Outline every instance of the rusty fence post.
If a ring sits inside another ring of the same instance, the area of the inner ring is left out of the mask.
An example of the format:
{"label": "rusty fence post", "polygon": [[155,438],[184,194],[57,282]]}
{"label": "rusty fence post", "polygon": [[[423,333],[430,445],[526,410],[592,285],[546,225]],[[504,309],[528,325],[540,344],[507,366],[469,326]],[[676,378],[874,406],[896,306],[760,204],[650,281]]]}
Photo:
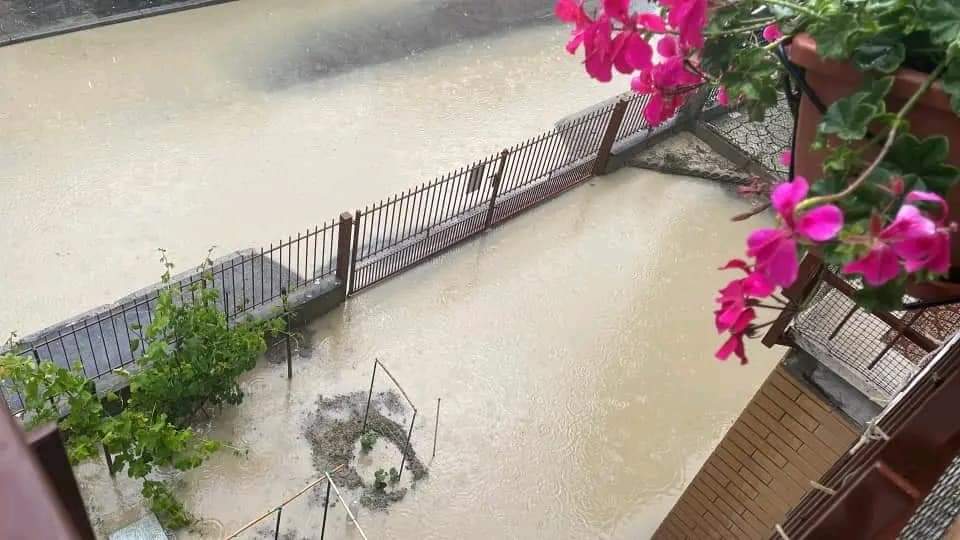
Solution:
{"label": "rusty fence post", "polygon": [[783,336],[788,325],[796,315],[802,302],[812,293],[815,286],[820,282],[819,278],[822,267],[822,261],[817,257],[808,253],[800,263],[797,280],[792,285],[782,291],[788,302],[762,339],[762,343],[768,347],[784,343]]}
{"label": "rusty fence post", "polygon": [[497,170],[494,176],[491,186],[491,194],[484,226],[484,229],[488,229],[492,225],[496,203],[507,158],[510,154],[509,150],[505,149],[501,153]]}
{"label": "rusty fence post", "polygon": [[353,221],[352,245],[350,258],[348,287],[346,293],[350,294],[354,292],[357,269],[356,268],[358,251],[359,237],[360,236],[359,231],[362,212],[357,208]]}
{"label": "rusty fence post", "polygon": [[602,137],[592,169],[591,175],[598,176],[605,174],[612,149],[621,125],[629,102],[623,99],[619,99],[612,110],[606,129]]}
{"label": "rusty fence post", "polygon": [[340,214],[339,223],[339,233],[337,245],[336,271],[335,275],[337,280],[346,285],[349,275],[352,244],[351,240],[353,224],[353,215],[347,212]]}

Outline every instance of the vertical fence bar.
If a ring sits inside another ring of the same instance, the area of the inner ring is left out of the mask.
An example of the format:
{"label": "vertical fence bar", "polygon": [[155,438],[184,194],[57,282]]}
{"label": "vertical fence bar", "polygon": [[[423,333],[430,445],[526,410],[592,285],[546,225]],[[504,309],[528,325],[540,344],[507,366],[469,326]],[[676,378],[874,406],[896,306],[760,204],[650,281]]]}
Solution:
{"label": "vertical fence bar", "polygon": [[377,366],[380,362],[375,358],[374,368],[372,373],[370,386],[368,394],[368,399],[366,404],[362,426],[361,433],[365,432],[365,428],[368,416],[369,408],[372,397],[372,391],[376,374]]}
{"label": "vertical fence bar", "polygon": [[345,212],[340,215],[339,222],[339,233],[337,243],[336,270],[335,276],[338,281],[345,284],[348,282],[350,267],[350,257],[351,235],[353,231],[353,217],[349,212]]}
{"label": "vertical fence bar", "polygon": [[325,531],[325,527],[327,519],[327,514],[329,507],[330,492],[331,486],[330,482],[327,482],[327,486],[326,491],[323,516],[322,521],[320,537],[320,540],[324,540]]}
{"label": "vertical fence bar", "polygon": [[275,531],[274,540],[278,540],[282,513],[283,506],[280,506],[276,508],[277,516],[275,527]]}
{"label": "vertical fence bar", "polygon": [[501,153],[497,169],[491,187],[491,194],[488,209],[484,226],[485,229],[489,228],[493,220],[496,202],[503,172],[507,159],[510,154],[508,150],[504,149]]}
{"label": "vertical fence bar", "polygon": [[356,270],[358,245],[359,239],[359,230],[361,214],[358,208],[355,213],[353,225],[352,251],[349,278],[349,283],[348,294],[355,292],[355,284],[357,269]]}
{"label": "vertical fence bar", "polygon": [[440,404],[441,398],[437,398],[437,408],[435,420],[435,431],[433,445],[432,458],[435,457],[436,453],[437,438],[439,421],[440,408]]}
{"label": "vertical fence bar", "polygon": [[627,108],[628,102],[624,100],[618,100],[612,111],[598,149],[591,175],[597,176],[605,174],[611,151],[625,113]]}
{"label": "vertical fence bar", "polygon": [[417,411],[414,407],[414,413],[411,420],[411,424],[409,429],[405,447],[402,451],[402,458],[399,470],[398,476],[398,480],[402,477],[405,461],[407,454],[410,450],[410,442],[415,421],[417,415]]}

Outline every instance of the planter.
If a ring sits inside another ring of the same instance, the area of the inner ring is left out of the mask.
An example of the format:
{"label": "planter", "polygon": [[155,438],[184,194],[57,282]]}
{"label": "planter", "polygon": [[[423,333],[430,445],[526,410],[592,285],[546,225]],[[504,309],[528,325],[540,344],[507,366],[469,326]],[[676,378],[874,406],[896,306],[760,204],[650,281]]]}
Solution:
{"label": "planter", "polygon": [[[806,70],[805,78],[808,85],[826,106],[859,90],[863,75],[848,63],[824,59],[817,54],[815,41],[807,34],[800,34],[794,38],[789,51],[790,60]],[[919,101],[907,117],[910,122],[911,132],[918,136],[945,135],[950,141],[949,163],[960,167],[960,118],[951,110],[949,97],[943,92],[941,83],[937,82]],[[807,95],[802,95],[793,152],[796,174],[814,180],[821,176],[822,164],[827,152],[810,150],[822,115]],[[937,300],[945,297],[960,298],[960,234],[953,234],[951,238],[952,267],[948,281],[910,285],[909,294],[925,300]],[[897,111],[922,84],[927,74],[905,68],[895,73],[895,82],[886,102],[888,110]],[[946,197],[951,210],[950,221],[960,222],[960,186],[955,186]]]}

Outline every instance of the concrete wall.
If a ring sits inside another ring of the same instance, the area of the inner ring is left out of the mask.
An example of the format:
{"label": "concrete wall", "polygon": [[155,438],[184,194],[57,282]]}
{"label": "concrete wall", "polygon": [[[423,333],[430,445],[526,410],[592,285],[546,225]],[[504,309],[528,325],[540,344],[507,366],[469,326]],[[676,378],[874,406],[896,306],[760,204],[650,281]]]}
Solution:
{"label": "concrete wall", "polygon": [[758,391],[692,481],[654,535],[655,539],[752,538],[767,538],[774,533],[774,527],[810,488],[810,480],[817,480],[858,437],[860,430],[844,415],[836,411],[813,389],[782,365],[778,365]]}

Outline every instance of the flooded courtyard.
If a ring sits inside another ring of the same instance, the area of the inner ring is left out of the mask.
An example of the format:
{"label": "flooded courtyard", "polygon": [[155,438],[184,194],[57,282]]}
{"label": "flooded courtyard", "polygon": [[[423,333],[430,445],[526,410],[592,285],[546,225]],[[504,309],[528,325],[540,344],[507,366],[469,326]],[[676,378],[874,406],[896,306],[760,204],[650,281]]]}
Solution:
{"label": "flooded courtyard", "polygon": [[[359,506],[358,518],[369,538],[643,538],[649,536],[778,358],[778,352],[755,347],[748,367],[713,361],[712,297],[726,277],[714,268],[739,251],[749,224],[729,222],[729,216],[746,210],[746,203],[715,183],[628,169],[594,180],[443,255],[350,299],[347,304],[307,326],[288,382],[285,365],[265,359],[245,379],[246,401],[213,418],[208,432],[243,451],[221,451],[198,469],[177,477],[174,485],[189,509],[202,518],[198,530],[178,532],[178,538],[222,538],[278,504],[319,476],[308,432],[320,399],[367,391],[375,358],[385,363],[419,410],[411,442],[429,472],[402,500],[383,512]],[[102,463],[85,463],[76,472],[101,535],[140,517],[138,485],[122,477],[111,483]],[[322,487],[305,494],[283,510],[281,538],[317,538],[322,516]],[[326,538],[351,538],[341,504],[330,510]],[[399,466],[399,454],[379,451],[360,471]],[[239,538],[274,537],[272,516]],[[437,397],[441,402],[436,458],[431,459]],[[380,375],[373,393],[396,390]],[[411,411],[405,408],[397,418],[410,424]]]}

